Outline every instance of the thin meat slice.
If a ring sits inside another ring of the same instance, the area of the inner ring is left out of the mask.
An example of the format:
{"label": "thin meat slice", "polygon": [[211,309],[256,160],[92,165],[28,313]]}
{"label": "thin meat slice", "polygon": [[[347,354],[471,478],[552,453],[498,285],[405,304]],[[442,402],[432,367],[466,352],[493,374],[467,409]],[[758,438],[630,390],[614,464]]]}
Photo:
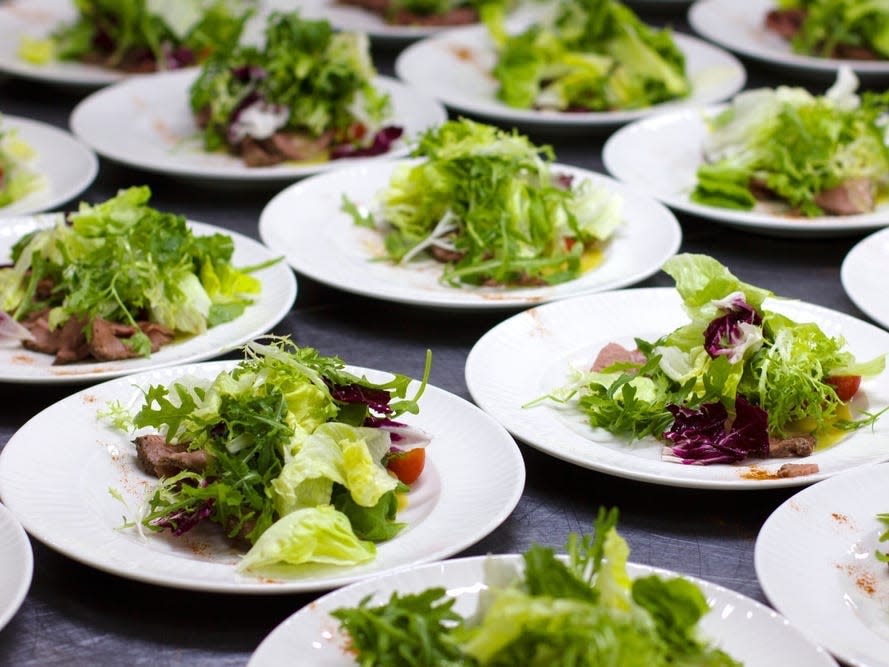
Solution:
{"label": "thin meat slice", "polygon": [[55,355],[60,346],[60,342],[54,331],[50,330],[48,322],[49,309],[42,311],[31,313],[23,323],[33,336],[32,340],[23,340],[22,343],[25,348],[30,350],[47,354]]}
{"label": "thin meat slice", "polygon": [[608,367],[618,363],[644,364],[646,360],[644,354],[637,349],[629,350],[617,343],[611,342],[601,349],[593,363],[590,370],[594,372],[599,372]]}
{"label": "thin meat slice", "polygon": [[872,211],[875,205],[876,187],[870,179],[864,178],[858,178],[849,180],[835,187],[823,191],[815,197],[815,203],[827,212],[836,215],[850,215]]}
{"label": "thin meat slice", "polygon": [[207,460],[205,452],[201,450],[187,451],[187,444],[174,445],[167,443],[164,437],[160,435],[146,435],[137,437],[132,441],[136,447],[137,456],[140,466],[146,473],[159,477],[170,477],[184,470],[190,470],[196,472],[202,472],[206,466]]}
{"label": "thin meat slice", "polygon": [[769,437],[769,456],[775,458],[802,457],[811,455],[815,447],[816,442],[814,437],[810,435],[801,435],[781,439]]}
{"label": "thin meat slice", "polygon": [[90,348],[84,330],[86,319],[73,316],[66,321],[62,327],[57,328],[55,332],[60,342],[54,363],[58,365],[76,362],[84,359],[90,355]]}
{"label": "thin meat slice", "polygon": [[327,132],[316,138],[295,132],[277,132],[268,140],[272,148],[284,159],[299,161],[305,161],[322,155],[329,147],[333,138],[332,132]]}
{"label": "thin meat slice", "polygon": [[479,20],[478,12],[472,7],[458,7],[439,14],[420,14],[405,10],[400,10],[395,13],[392,19],[392,23],[400,25],[443,26],[454,26],[474,23]]}
{"label": "thin meat slice", "polygon": [[149,338],[151,345],[151,351],[155,352],[163,346],[172,342],[175,336],[174,331],[160,324],[144,321],[139,321],[138,324],[143,333]]}
{"label": "thin meat slice", "polygon": [[779,478],[791,478],[815,474],[820,471],[818,464],[801,464],[790,463],[784,464],[778,469],[776,475]]}
{"label": "thin meat slice", "polygon": [[246,165],[253,167],[268,166],[276,164],[282,161],[282,158],[248,135],[242,141],[240,145],[240,153]]}
{"label": "thin meat slice", "polygon": [[801,28],[806,16],[806,10],[799,8],[791,8],[787,9],[777,9],[771,10],[766,14],[765,24],[768,29],[789,40],[793,38]]}
{"label": "thin meat slice", "polygon": [[[124,342],[136,333],[136,329],[131,326],[106,320],[99,318],[95,318],[92,325],[91,338],[89,345],[89,352],[99,361],[109,361],[132,358],[140,356]],[[173,331],[159,324],[146,322],[139,322],[139,327],[146,335],[151,343],[151,351],[155,352],[163,345],[170,342],[174,336]]]}

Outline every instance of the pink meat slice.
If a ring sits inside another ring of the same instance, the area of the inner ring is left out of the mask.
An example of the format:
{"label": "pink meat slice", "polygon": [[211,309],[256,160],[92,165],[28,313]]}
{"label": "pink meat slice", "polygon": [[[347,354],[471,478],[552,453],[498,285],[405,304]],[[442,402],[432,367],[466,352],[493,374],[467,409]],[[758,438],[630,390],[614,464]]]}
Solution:
{"label": "pink meat slice", "polygon": [[593,363],[590,370],[594,372],[599,372],[612,365],[618,363],[623,363],[644,364],[646,360],[645,356],[638,349],[628,350],[618,343],[610,342],[601,349]]}

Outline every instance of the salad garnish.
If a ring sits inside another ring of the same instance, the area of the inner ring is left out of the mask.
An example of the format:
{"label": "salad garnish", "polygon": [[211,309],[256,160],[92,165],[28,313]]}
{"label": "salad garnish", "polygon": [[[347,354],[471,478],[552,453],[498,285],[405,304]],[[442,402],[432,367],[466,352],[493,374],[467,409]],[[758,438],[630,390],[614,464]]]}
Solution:
{"label": "salad garnish", "polygon": [[0,115],[0,208],[8,205],[43,187],[44,179],[27,164],[35,157],[34,149],[18,136],[17,128],[4,128],[2,115]]}
{"label": "salad garnish", "polygon": [[153,385],[144,391],[144,400],[134,415],[115,404],[101,415],[117,427],[140,433],[134,441],[140,467],[161,479],[146,501],[138,528],[181,536],[203,522],[217,523],[229,538],[249,548],[237,568],[257,571],[274,566],[313,563],[352,565],[374,558],[375,543],[391,539],[405,527],[397,519],[400,495],[408,492],[410,480],[388,472],[386,458],[401,457],[428,444],[428,435],[395,419],[405,413],[416,414],[430,371],[431,355],[428,351],[423,378],[411,397],[408,393],[412,379],[396,373],[389,381],[377,383],[349,372],[340,358],[320,355],[315,349],[297,346],[287,337],[253,341],[244,348],[245,358],[234,367],[209,380],[186,376],[169,386]]}
{"label": "salad garnish", "polygon": [[55,355],[55,363],[70,363],[90,356],[99,361],[145,356],[180,336],[199,334],[212,327],[239,317],[260,291],[262,282],[249,274],[268,265],[237,268],[230,263],[235,248],[230,235],[195,236],[182,216],[149,207],[150,189],[144,186],[119,191],[115,197],[96,205],[81,203],[77,211],[60,218],[55,225],[34,231],[19,239],[12,249],[12,265],[0,269],[0,309],[22,323],[32,335],[22,343],[29,349]]}
{"label": "salad garnish", "polygon": [[504,9],[500,4],[483,7],[482,15],[497,49],[497,62],[492,72],[499,84],[497,97],[509,106],[520,108],[553,109],[563,111],[603,111],[642,108],[687,96],[692,89],[685,70],[685,57],[674,41],[669,29],[657,30],[643,23],[632,10],[616,0],[561,0],[552,19],[529,27],[519,34],[511,35],[506,31]]}
{"label": "salad garnish", "polygon": [[769,11],[765,19],[766,27],[789,41],[794,52],[821,57],[860,60],[876,60],[889,58],[889,6],[881,2],[863,2],[859,0],[777,0],[778,7]]}
{"label": "salad garnish", "polygon": [[[875,554],[877,559],[883,562],[889,563],[889,550],[883,552],[878,549]],[[889,517],[889,513],[877,514],[877,519],[889,527]],[[889,528],[888,529],[879,536],[879,542],[884,542],[889,541]]]}
{"label": "salad garnish", "polygon": [[384,234],[387,257],[403,265],[418,257],[431,257],[445,264],[441,280],[449,284],[505,286],[554,284],[574,279],[596,262],[603,248],[621,222],[621,199],[588,181],[558,171],[550,146],[536,147],[527,137],[461,118],[425,132],[419,139],[412,154],[425,159],[398,164],[386,189],[378,194],[379,208],[369,214],[345,197],[343,208],[360,225],[376,227]]}
{"label": "salad garnish", "polygon": [[550,546],[534,545],[522,555],[522,567],[497,559],[486,562],[486,589],[480,593],[477,613],[466,620],[453,610],[454,600],[444,588],[431,588],[416,594],[393,593],[387,602],[373,607],[369,596],[356,607],[337,609],[331,613],[347,634],[358,664],[365,666],[412,667],[423,665],[506,666],[549,667],[553,665],[645,667],[675,666],[728,667],[741,664],[699,637],[698,622],[710,611],[705,596],[694,583],[679,577],[668,579],[655,574],[631,580],[627,570],[629,547],[616,530],[618,511],[600,508],[592,536],[570,535],[566,547],[567,557],[558,557]]}
{"label": "salad garnish", "polygon": [[374,86],[375,71],[370,57],[368,37],[359,33],[335,33],[327,20],[304,20],[296,13],[274,13],[268,17],[264,47],[242,46],[226,51],[221,50],[205,64],[190,91],[190,106],[202,131],[205,149],[212,151],[223,148],[242,157],[248,166],[266,166],[286,161],[323,161],[340,158],[377,155],[388,152],[402,133],[402,127],[383,124],[392,112],[389,97]]}
{"label": "salad garnish", "polygon": [[37,65],[43,65],[54,60],[77,61],[135,73],[142,73],[186,67],[200,63],[216,50],[228,50],[238,43],[245,23],[252,13],[253,2],[246,0],[76,0],[77,19],[73,24],[61,26],[47,39],[22,38],[19,54],[23,59]]}
{"label": "salad garnish", "polygon": [[[575,370],[569,384],[546,398],[573,405],[587,416],[591,425],[631,439],[652,436],[665,441],[667,458],[686,464],[732,463],[751,458],[808,456],[818,445],[837,442],[845,433],[870,425],[884,412],[853,414],[850,402],[858,392],[861,378],[879,375],[885,368],[885,354],[865,362],[857,362],[840,337],[829,336],[812,322],[796,322],[763,306],[771,292],[740,281],[715,259],[704,255],[680,254],[667,261],[662,269],[673,278],[691,322],[654,341],[635,339],[636,351],[612,343],[604,348],[590,370]],[[785,477],[818,471],[809,466],[787,468]]]}
{"label": "salad garnish", "polygon": [[395,25],[442,26],[455,26],[478,22],[479,17],[478,6],[485,4],[502,3],[506,0],[338,0],[343,4],[360,7],[377,15],[387,23]]}
{"label": "salad garnish", "polygon": [[791,214],[812,217],[826,214],[849,215],[872,211],[880,199],[889,195],[889,126],[886,115],[889,110],[889,93],[856,95],[857,79],[850,69],[842,68],[835,84],[822,96],[814,96],[804,89],[784,87],[749,90],[736,96],[729,107],[709,121],[711,131],[704,143],[704,164],[699,168],[692,201],[711,206],[750,211],[759,200],[782,202]]}

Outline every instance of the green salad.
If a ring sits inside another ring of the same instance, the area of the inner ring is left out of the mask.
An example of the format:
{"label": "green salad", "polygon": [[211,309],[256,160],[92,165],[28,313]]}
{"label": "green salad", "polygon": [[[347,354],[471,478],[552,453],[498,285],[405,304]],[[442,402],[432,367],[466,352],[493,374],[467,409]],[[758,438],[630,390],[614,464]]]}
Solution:
{"label": "green salad", "polygon": [[379,15],[386,23],[397,25],[453,26],[477,22],[479,17],[478,7],[487,4],[506,4],[506,0],[339,0],[344,4],[357,6]]}
{"label": "green salad", "polygon": [[253,3],[248,0],[74,0],[78,16],[73,23],[57,28],[48,39],[23,38],[18,54],[25,60],[40,65],[55,60],[75,60],[130,72],[147,72],[191,66],[202,61],[213,51],[230,49],[238,42]]}
{"label": "green salad", "polygon": [[872,60],[889,58],[889,5],[883,0],[777,0],[777,7],[766,15],[766,26],[789,40],[795,52],[803,54],[829,58]]}
{"label": "green salad", "polygon": [[665,578],[657,574],[631,579],[627,570],[629,547],[616,530],[617,511],[600,509],[593,536],[571,535],[566,546],[567,558],[557,556],[550,547],[535,545],[522,555],[522,569],[507,561],[491,559],[486,566],[488,588],[481,593],[475,616],[465,620],[452,609],[455,601],[444,588],[431,588],[417,594],[392,594],[388,601],[375,607],[367,597],[356,607],[338,609],[332,612],[350,638],[357,663],[365,667],[425,667],[429,665],[475,667],[598,667],[605,664],[623,667],[729,667],[741,664],[700,637],[697,624],[709,611],[706,598],[696,585],[682,578]]}
{"label": "green salad", "polygon": [[590,370],[576,370],[570,383],[549,398],[575,405],[588,419],[591,425],[631,439],[651,436],[663,440],[676,459],[686,464],[731,463],[751,458],[808,456],[819,443],[832,444],[848,432],[871,424],[882,413],[853,416],[848,403],[858,391],[862,377],[876,376],[885,369],[885,355],[858,363],[841,337],[830,336],[812,322],[798,322],[763,306],[771,292],[740,281],[715,259],[704,255],[681,254],[667,260],[662,269],[673,278],[690,322],[652,342],[636,338],[637,351],[607,347]]}
{"label": "green salad", "polygon": [[141,434],[134,440],[141,467],[161,478],[146,502],[137,524],[140,530],[169,531],[179,537],[203,522],[216,523],[227,536],[250,547],[238,566],[243,571],[310,563],[349,566],[373,559],[377,543],[396,536],[405,525],[397,520],[399,496],[410,488],[386,467],[391,459],[428,444],[428,436],[394,419],[405,413],[417,414],[430,369],[428,352],[423,380],[412,397],[407,396],[411,378],[396,374],[385,382],[375,382],[349,372],[340,358],[323,356],[312,348],[298,347],[285,337],[248,343],[243,361],[213,378],[184,377],[168,386],[156,384],[144,391],[144,400],[134,415],[114,404],[103,415],[119,428]]}
{"label": "green salad", "polygon": [[44,180],[40,175],[30,168],[28,163],[35,157],[33,149],[19,137],[16,128],[3,127],[3,119],[0,115],[0,208],[8,205],[43,187]]}
{"label": "green salad", "polygon": [[562,111],[603,111],[641,108],[687,96],[692,89],[685,70],[685,57],[674,41],[669,29],[657,30],[646,25],[628,8],[616,0],[560,0],[553,20],[533,25],[517,35],[507,34],[502,6],[485,7],[481,16],[489,29],[497,50],[497,61],[492,73],[499,85],[497,98],[515,108],[555,109]]}
{"label": "green salad", "polygon": [[374,85],[375,70],[370,57],[367,37],[361,33],[335,32],[327,20],[304,20],[296,13],[272,13],[268,18],[264,47],[243,46],[218,53],[205,64],[190,91],[190,106],[203,133],[206,150],[225,149],[242,157],[248,166],[267,166],[287,160],[315,161],[386,153],[402,132],[402,128],[382,125],[392,112],[389,97]]}
{"label": "green salad", "polygon": [[[889,563],[889,550],[883,552],[878,550],[876,553],[876,557],[883,562]],[[889,513],[877,514],[877,519],[889,527]],[[889,541],[889,528],[885,532],[880,535],[879,540],[881,542]]]}
{"label": "green salad", "polygon": [[727,109],[710,119],[710,132],[704,143],[704,163],[697,172],[697,182],[690,199],[705,205],[744,210],[751,210],[759,199],[782,202],[794,214],[810,217],[827,214],[846,215],[869,212],[889,194],[889,140],[886,117],[889,106],[889,93],[856,95],[857,80],[851,70],[842,69],[835,85],[822,96],[814,96],[802,88],[781,87],[750,90],[737,95]]}
{"label": "green salad", "polygon": [[621,199],[589,182],[559,171],[549,147],[536,147],[526,136],[463,119],[430,130],[421,136],[412,154],[421,160],[398,164],[387,187],[377,195],[378,208],[368,215],[344,196],[344,210],[352,215],[356,223],[378,229],[384,234],[387,258],[404,265],[418,257],[432,257],[444,263],[442,281],[453,284],[508,286],[554,284],[574,279],[601,259],[601,250],[621,222]]}
{"label": "green salad", "polygon": [[235,248],[230,235],[195,236],[182,216],[150,208],[150,189],[144,186],[122,190],[109,201],[93,205],[81,203],[79,209],[50,227],[36,230],[18,240],[12,250],[12,266],[0,269],[0,309],[22,322],[32,335],[22,342],[31,349],[56,355],[56,363],[67,363],[91,356],[101,360],[147,355],[176,336],[199,334],[211,327],[238,318],[261,290],[261,282],[249,273],[264,266],[237,268],[230,263]]}

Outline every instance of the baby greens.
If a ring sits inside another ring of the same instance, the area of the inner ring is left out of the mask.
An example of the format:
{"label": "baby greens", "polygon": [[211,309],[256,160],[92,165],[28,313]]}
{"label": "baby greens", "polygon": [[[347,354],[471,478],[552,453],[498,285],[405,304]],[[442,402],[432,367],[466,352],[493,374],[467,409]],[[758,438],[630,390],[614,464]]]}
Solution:
{"label": "baby greens", "polygon": [[881,0],[778,0],[777,4],[780,9],[801,12],[800,26],[791,39],[793,50],[799,53],[832,58],[860,58],[869,59],[875,57],[889,58],[889,6]]}
{"label": "baby greens", "polygon": [[28,163],[34,156],[34,151],[27,143],[20,139],[15,129],[2,128],[2,116],[0,116],[0,207],[6,206],[18,200],[41,187],[43,180],[41,176],[28,167]]}

